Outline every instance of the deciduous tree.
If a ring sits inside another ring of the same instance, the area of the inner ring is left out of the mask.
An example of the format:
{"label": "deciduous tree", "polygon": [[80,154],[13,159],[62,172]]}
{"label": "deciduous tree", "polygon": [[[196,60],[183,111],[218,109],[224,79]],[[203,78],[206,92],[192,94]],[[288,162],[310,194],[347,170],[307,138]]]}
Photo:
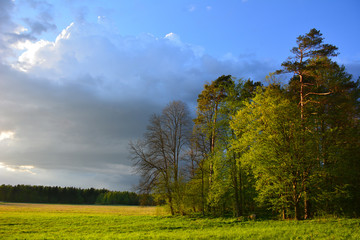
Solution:
{"label": "deciduous tree", "polygon": [[186,104],[180,101],[174,101],[165,107],[161,115],[153,115],[147,128],[144,138],[136,142],[130,142],[130,148],[132,157],[135,166],[142,177],[139,186],[139,190],[143,192],[153,192],[165,198],[169,205],[172,214],[178,211],[182,212],[182,200],[183,194],[181,172],[181,161],[185,161],[184,157],[188,143],[191,130],[191,120]]}

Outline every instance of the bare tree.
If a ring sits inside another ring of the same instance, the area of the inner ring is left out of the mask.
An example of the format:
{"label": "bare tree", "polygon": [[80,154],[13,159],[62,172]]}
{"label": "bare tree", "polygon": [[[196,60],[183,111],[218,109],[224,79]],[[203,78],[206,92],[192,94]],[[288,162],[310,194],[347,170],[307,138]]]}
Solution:
{"label": "bare tree", "polygon": [[139,190],[144,192],[154,192],[165,198],[169,205],[171,214],[175,214],[175,211],[181,211],[182,186],[181,181],[181,162],[185,160],[184,157],[189,140],[189,136],[191,133],[191,118],[186,104],[180,101],[173,101],[164,108],[161,115],[154,115],[150,118],[150,122],[144,135],[143,139],[136,142],[130,142],[130,150],[132,159],[137,170],[142,176],[139,186]]}

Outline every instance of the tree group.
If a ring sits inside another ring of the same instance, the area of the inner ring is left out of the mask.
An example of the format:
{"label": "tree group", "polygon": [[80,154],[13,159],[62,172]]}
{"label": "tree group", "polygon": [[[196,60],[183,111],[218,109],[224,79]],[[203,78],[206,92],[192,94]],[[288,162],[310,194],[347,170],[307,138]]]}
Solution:
{"label": "tree group", "polygon": [[[359,104],[360,96],[359,80],[353,81],[351,75],[346,72],[344,66],[340,66],[330,58],[338,55],[336,46],[325,44],[321,32],[313,28],[309,33],[299,36],[288,60],[282,64],[282,69],[268,76],[268,84],[241,79],[236,80],[230,75],[221,77],[205,85],[197,100],[197,112],[192,124],[185,104],[180,101],[170,103],[160,116],[153,115],[143,139],[130,144],[135,165],[142,177],[140,190],[154,195],[158,203],[167,203],[172,214],[200,213],[204,215],[233,215],[238,217],[255,213],[262,215],[267,214],[283,218],[306,219],[315,215],[329,214],[358,216],[360,212],[360,144]],[[284,73],[293,73],[288,84],[281,84],[276,80],[278,75]]]}
{"label": "tree group", "polygon": [[97,204],[112,205],[116,204],[127,205],[152,205],[152,199],[145,195],[139,195],[133,192],[110,191],[105,189],[96,189],[92,188],[88,189],[84,189],[71,187],[56,187],[42,186],[20,185],[13,186],[9,185],[0,185],[0,201],[13,202],[40,203],[73,204]]}

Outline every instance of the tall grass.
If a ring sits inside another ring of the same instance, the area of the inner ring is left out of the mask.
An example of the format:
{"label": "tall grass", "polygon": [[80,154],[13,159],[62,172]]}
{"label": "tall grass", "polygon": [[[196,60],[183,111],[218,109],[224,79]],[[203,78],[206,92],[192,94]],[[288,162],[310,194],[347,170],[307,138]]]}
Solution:
{"label": "tall grass", "polygon": [[0,204],[0,239],[360,239],[360,219],[321,219],[306,221],[240,221],[230,218],[211,218],[170,217],[162,208],[152,207],[111,206],[54,205],[47,204]]}

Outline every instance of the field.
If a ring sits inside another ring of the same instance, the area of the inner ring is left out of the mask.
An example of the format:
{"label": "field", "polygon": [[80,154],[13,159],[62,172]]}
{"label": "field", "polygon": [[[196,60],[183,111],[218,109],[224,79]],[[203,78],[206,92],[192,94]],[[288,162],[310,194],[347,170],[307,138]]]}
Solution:
{"label": "field", "polygon": [[247,220],[239,221],[233,218],[211,218],[170,217],[161,207],[109,206],[60,205],[40,204],[0,203],[0,239],[360,239],[360,219],[321,219],[306,221],[251,221]]}

